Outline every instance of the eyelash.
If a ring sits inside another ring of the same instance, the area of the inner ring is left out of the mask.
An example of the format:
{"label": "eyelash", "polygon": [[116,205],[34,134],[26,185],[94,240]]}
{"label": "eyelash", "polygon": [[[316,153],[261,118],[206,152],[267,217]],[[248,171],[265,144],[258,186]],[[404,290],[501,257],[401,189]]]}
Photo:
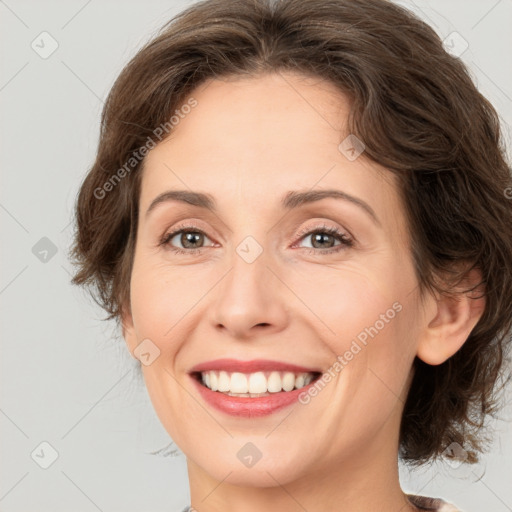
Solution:
{"label": "eyelash", "polygon": [[[328,254],[337,253],[341,251],[354,246],[354,240],[345,233],[334,227],[324,225],[306,229],[297,234],[299,241],[309,235],[320,233],[328,234],[336,237],[342,243],[334,248],[324,249],[309,248],[308,254]],[[173,252],[177,254],[182,254],[193,255],[198,253],[205,248],[182,249],[170,245],[170,241],[178,234],[183,232],[194,233],[199,233],[207,236],[203,231],[196,226],[192,225],[187,225],[183,226],[178,226],[173,232],[164,234],[159,242],[158,246],[167,246]]]}

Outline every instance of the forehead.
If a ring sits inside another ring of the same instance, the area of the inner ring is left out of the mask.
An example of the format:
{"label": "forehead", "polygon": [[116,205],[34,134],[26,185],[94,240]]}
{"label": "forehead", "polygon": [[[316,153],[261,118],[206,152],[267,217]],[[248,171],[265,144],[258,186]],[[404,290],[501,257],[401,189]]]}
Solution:
{"label": "forehead", "polygon": [[140,208],[147,208],[152,198],[166,189],[189,189],[209,192],[227,202],[231,198],[250,202],[256,207],[264,207],[273,196],[277,202],[288,190],[323,188],[338,188],[349,194],[364,197],[367,202],[382,203],[383,199],[396,200],[390,173],[362,156],[351,162],[337,147],[349,135],[346,126],[350,105],[346,96],[331,83],[317,78],[289,73],[277,73],[248,78],[234,78],[207,81],[190,95],[198,104],[182,116],[169,137],[159,144],[145,157]]}
{"label": "forehead", "polygon": [[306,148],[299,146],[305,140],[310,140],[315,147],[337,145],[340,131],[347,115],[348,103],[332,84],[300,75],[275,73],[251,78],[228,78],[221,80],[211,80],[197,88],[191,95],[198,104],[190,112],[182,117],[173,129],[170,138],[160,146],[177,141],[182,147],[199,149],[216,155],[222,152],[227,159],[234,154],[244,154],[251,156],[254,151],[261,157],[299,157]]}

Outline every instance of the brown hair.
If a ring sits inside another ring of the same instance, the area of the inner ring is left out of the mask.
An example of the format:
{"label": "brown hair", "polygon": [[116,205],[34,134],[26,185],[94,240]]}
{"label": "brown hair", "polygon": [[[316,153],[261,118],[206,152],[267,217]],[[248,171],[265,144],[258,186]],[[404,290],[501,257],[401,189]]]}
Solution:
{"label": "brown hair", "polygon": [[[506,191],[512,191],[510,166],[506,162],[498,115],[488,100],[479,93],[462,61],[446,52],[435,31],[407,10],[385,0],[205,0],[192,5],[165,25],[159,34],[135,55],[117,79],[104,106],[97,158],[81,186],[76,205],[76,235],[70,255],[78,267],[72,283],[89,286],[95,300],[119,323],[122,307],[129,307],[129,285],[135,244],[142,159],[133,157],[149,142],[197,86],[206,80],[230,76],[254,76],[267,72],[292,71],[329,80],[350,98],[349,132],[365,142],[365,156],[387,168],[397,176],[412,243],[412,254],[421,291],[450,294],[472,266],[480,269],[487,302],[483,315],[460,350],[443,364],[432,366],[415,357],[415,372],[402,417],[400,433],[400,457],[406,462],[417,465],[439,456],[450,443],[457,442],[469,453],[466,462],[476,462],[482,449],[484,417],[497,409],[497,384],[503,368],[512,320],[512,209]],[[470,263],[463,269],[457,263]]]}

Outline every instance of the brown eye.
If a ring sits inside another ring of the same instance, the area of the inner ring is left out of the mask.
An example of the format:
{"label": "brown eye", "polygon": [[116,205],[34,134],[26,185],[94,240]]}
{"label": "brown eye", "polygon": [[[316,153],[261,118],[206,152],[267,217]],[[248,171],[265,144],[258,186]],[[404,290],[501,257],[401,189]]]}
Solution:
{"label": "brown eye", "polygon": [[320,232],[317,232],[310,235],[312,242],[312,246],[315,248],[329,248],[334,246],[336,241],[335,237],[333,235]]}
{"label": "brown eye", "polygon": [[[301,240],[312,240],[310,247],[314,252],[323,253],[331,253],[340,251],[353,246],[353,240],[345,233],[334,227],[322,226],[313,229],[301,234]],[[337,240],[339,243],[335,244]]]}
{"label": "brown eye", "polygon": [[185,249],[191,249],[198,248],[204,241],[204,234],[199,232],[192,232],[182,231],[172,238],[176,238],[179,234],[179,241]]}
{"label": "brown eye", "polygon": [[210,239],[199,229],[192,226],[188,226],[184,227],[180,227],[172,232],[164,235],[159,244],[177,253],[192,253],[199,251],[205,247],[205,241]]}

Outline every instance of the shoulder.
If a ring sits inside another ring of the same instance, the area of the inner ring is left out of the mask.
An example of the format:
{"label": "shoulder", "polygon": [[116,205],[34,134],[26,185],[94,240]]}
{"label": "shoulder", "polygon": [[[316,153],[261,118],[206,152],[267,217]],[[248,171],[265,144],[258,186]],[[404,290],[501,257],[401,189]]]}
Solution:
{"label": "shoulder", "polygon": [[439,498],[433,498],[419,495],[405,494],[411,503],[422,510],[432,511],[439,512],[462,512],[457,508],[453,505]]}

